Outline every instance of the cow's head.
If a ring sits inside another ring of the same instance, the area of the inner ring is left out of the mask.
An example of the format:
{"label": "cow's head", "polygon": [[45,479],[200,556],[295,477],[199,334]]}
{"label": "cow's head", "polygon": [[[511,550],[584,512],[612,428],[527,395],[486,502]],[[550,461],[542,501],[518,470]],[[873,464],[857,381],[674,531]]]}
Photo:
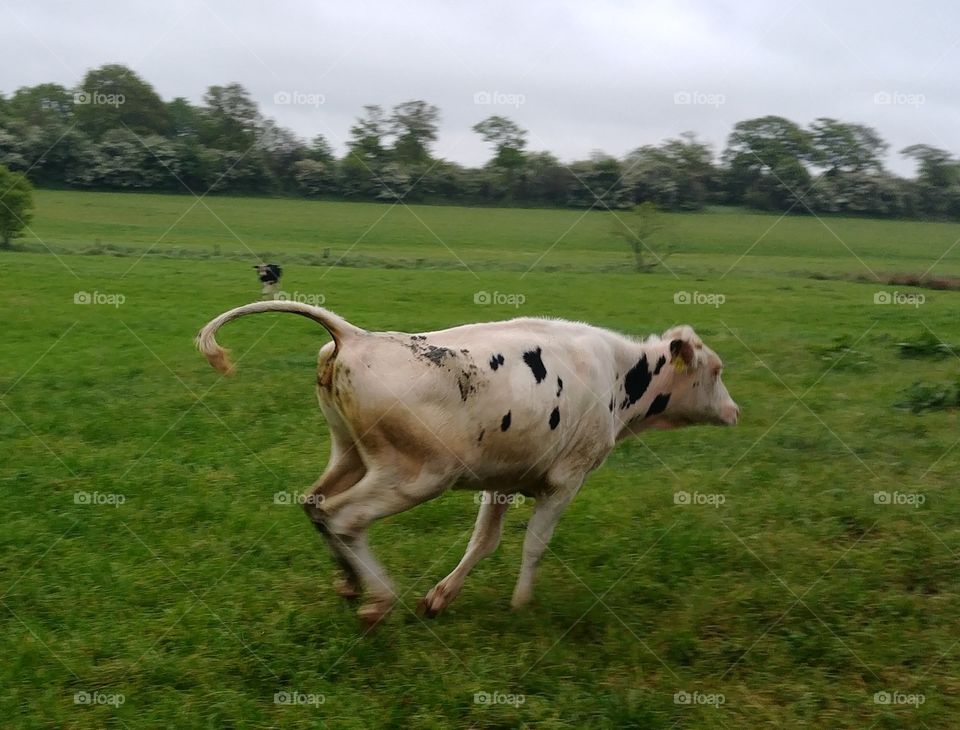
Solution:
{"label": "cow's head", "polygon": [[666,330],[661,339],[669,348],[668,356],[669,364],[673,370],[670,388],[670,397],[665,409],[661,414],[655,417],[657,422],[651,425],[668,428],[696,424],[735,425],[739,419],[740,409],[731,397],[722,381],[723,364],[718,355],[706,346],[690,326],[684,325]]}

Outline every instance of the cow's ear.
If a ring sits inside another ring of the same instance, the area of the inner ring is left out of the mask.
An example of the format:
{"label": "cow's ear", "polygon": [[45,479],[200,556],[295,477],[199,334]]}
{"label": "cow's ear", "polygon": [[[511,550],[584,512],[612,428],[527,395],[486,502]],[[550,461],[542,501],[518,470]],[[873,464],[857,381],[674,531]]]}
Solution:
{"label": "cow's ear", "polygon": [[696,354],[694,345],[689,340],[678,338],[670,341],[671,363],[679,373],[693,368],[696,361]]}

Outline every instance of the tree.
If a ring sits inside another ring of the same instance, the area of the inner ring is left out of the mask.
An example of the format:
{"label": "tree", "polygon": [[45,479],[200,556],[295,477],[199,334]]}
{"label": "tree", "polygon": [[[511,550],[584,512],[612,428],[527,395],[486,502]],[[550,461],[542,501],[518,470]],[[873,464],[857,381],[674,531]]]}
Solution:
{"label": "tree", "polygon": [[336,179],[328,163],[312,159],[302,159],[293,164],[293,175],[299,192],[308,197],[316,197],[335,191]]}
{"label": "tree", "polygon": [[10,248],[11,241],[28,225],[32,219],[33,200],[32,195],[33,188],[25,176],[21,173],[10,172],[5,166],[0,166],[0,248]]}
{"label": "tree", "polygon": [[386,161],[386,155],[384,145],[384,138],[387,132],[388,124],[384,116],[383,108],[378,105],[364,105],[365,116],[359,117],[350,129],[349,151],[360,159],[373,166],[378,166]]}
{"label": "tree", "polygon": [[900,155],[918,161],[918,174],[915,183],[918,212],[931,217],[960,216],[960,164],[948,151],[925,144],[916,144],[903,149]]}
{"label": "tree", "polygon": [[234,83],[223,86],[211,86],[204,95],[203,122],[201,140],[206,146],[224,150],[245,153],[252,147],[256,139],[262,120],[256,103],[242,85]]}
{"label": "tree", "polygon": [[573,207],[598,208],[605,209],[624,208],[630,206],[628,190],[624,184],[622,169],[618,160],[599,151],[594,151],[590,160],[575,162],[568,167],[571,177],[568,182],[568,196],[565,204]]}
{"label": "tree", "polygon": [[439,109],[435,106],[421,100],[413,100],[395,106],[389,124],[390,132],[395,138],[393,146],[393,154],[396,161],[405,165],[430,162],[429,145],[436,140]]}
{"label": "tree", "polygon": [[767,116],[736,123],[722,158],[727,166],[726,185],[729,202],[744,202],[755,207],[773,209],[788,209],[809,189],[810,175],[804,164],[813,155],[810,134],[790,120],[777,116]]}
{"label": "tree", "polygon": [[882,172],[882,157],[886,152],[888,146],[874,129],[865,125],[844,123],[831,118],[818,118],[810,126],[812,152],[811,159],[817,165],[826,169],[826,176],[833,176],[841,173]]}
{"label": "tree", "polygon": [[388,158],[383,139],[387,133],[388,123],[384,116],[383,108],[378,105],[364,105],[365,116],[358,118],[351,128],[347,154],[339,166],[341,184],[345,195],[370,198],[382,193],[381,174]]}
{"label": "tree", "polygon": [[329,165],[334,163],[334,153],[331,145],[323,135],[316,135],[311,141],[309,146],[305,154],[307,159],[323,163]]}
{"label": "tree", "polygon": [[126,126],[138,135],[155,134],[167,135],[171,129],[167,108],[152,86],[141,79],[136,73],[124,66],[116,64],[109,64],[88,72],[74,94],[74,113],[79,128],[93,139],[98,140],[110,130]]}
{"label": "tree", "polygon": [[199,137],[203,124],[203,114],[202,110],[194,106],[186,99],[182,97],[177,97],[166,104],[167,112],[170,122],[170,135],[179,138],[188,138]]}
{"label": "tree", "polygon": [[59,84],[47,83],[31,87],[24,87],[17,90],[6,104],[7,112],[9,116],[38,127],[62,127],[70,123],[74,113],[74,95]]}
{"label": "tree", "polygon": [[661,209],[678,210],[698,210],[703,208],[710,194],[717,186],[717,171],[713,164],[713,155],[709,145],[700,142],[692,132],[685,132],[680,138],[668,140],[660,146],[645,146],[631,152],[624,162],[626,180],[635,202],[652,201]]}
{"label": "tree", "polygon": [[649,272],[661,264],[671,253],[666,247],[656,251],[653,237],[665,228],[665,223],[661,214],[654,203],[648,201],[637,206],[627,213],[614,215],[613,234],[626,241],[634,257],[635,271],[640,272]]}
{"label": "tree", "polygon": [[492,163],[496,166],[506,170],[513,170],[523,165],[523,151],[526,145],[526,131],[521,128],[513,121],[505,117],[494,115],[474,125],[472,129],[482,137],[484,141],[494,145],[495,153]]}

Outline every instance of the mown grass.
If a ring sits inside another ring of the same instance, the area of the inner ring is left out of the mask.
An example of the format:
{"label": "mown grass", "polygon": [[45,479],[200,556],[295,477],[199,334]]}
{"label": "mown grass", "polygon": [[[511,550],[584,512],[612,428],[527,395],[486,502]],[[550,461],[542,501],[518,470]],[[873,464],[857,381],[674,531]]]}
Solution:
{"label": "mown grass", "polygon": [[[593,211],[479,208],[215,197],[197,198],[174,195],[37,191],[37,221],[24,241],[40,247],[37,237],[52,247],[78,251],[109,245],[159,253],[200,251],[227,254],[273,253],[277,256],[311,254],[335,262],[363,256],[385,264],[393,261],[482,269],[514,265],[526,269],[621,267],[629,269],[633,261],[623,240],[615,234],[624,223],[631,225],[630,214]],[[825,271],[861,275],[872,279],[887,272],[960,274],[960,224],[751,213],[739,210],[716,209],[698,214],[663,214],[663,229],[651,243],[659,251],[672,250],[665,267],[680,274],[719,276],[747,272],[780,273]]]}
{"label": "mown grass", "polygon": [[[300,492],[317,477],[329,452],[328,432],[313,395],[315,353],[327,335],[301,318],[263,316],[237,321],[221,334],[240,362],[236,378],[223,380],[192,349],[192,335],[209,317],[257,296],[252,273],[243,262],[95,257],[11,253],[1,257],[7,276],[2,301],[13,331],[0,341],[0,475],[6,511],[0,556],[0,716],[9,727],[742,727],[953,727],[958,710],[960,497],[956,493],[958,414],[953,407],[914,414],[896,405],[914,381],[956,382],[956,358],[902,358],[897,345],[931,332],[946,343],[960,343],[956,292],[924,291],[923,305],[874,304],[878,285],[753,273],[655,275],[358,269],[287,266],[284,290],[325,295],[327,306],[368,328],[418,331],[521,313],[580,319],[640,335],[689,321],[726,360],[726,383],[745,413],[740,427],[656,433],[622,444],[590,479],[561,522],[543,566],[534,605],[515,614],[508,606],[530,503],[511,509],[500,551],[476,568],[456,604],[430,623],[413,615],[414,602],[456,564],[470,535],[476,507],[470,494],[451,494],[374,527],[372,542],[404,596],[382,630],[363,637],[352,611],[331,592],[332,562],[298,506],[274,503],[276,492]],[[187,198],[42,193],[36,233],[64,245],[96,237],[145,244]],[[327,237],[345,245],[363,222],[312,215],[362,206],[217,199],[210,203],[254,249],[305,250]],[[538,256],[569,212],[494,211],[434,210],[466,252],[482,237],[495,257]],[[371,231],[382,250],[446,252],[440,243],[386,220]],[[574,229],[584,251],[552,250],[543,263],[601,256],[606,222]],[[875,258],[899,266],[888,247],[915,224],[857,223],[877,232]],[[178,223],[179,245],[211,245],[215,227]],[[677,291],[723,293],[720,307],[674,304]],[[523,294],[521,308],[473,303],[476,291]],[[777,256],[829,258],[798,234]],[[508,221],[549,221],[550,233],[526,242]],[[123,694],[122,706],[74,704],[75,692]],[[287,690],[325,698],[321,705],[278,706],[274,694]],[[121,306],[73,303],[77,291],[124,295]],[[752,241],[729,236],[716,260],[727,268]],[[924,696],[919,706],[876,703],[873,694],[885,691]],[[475,692],[523,695],[523,704],[490,706],[475,702]],[[676,704],[677,692],[723,695],[723,706]],[[951,243],[934,235],[916,244],[930,264]],[[676,504],[677,492],[722,496],[721,506]],[[74,503],[77,492],[123,496],[121,506]],[[747,226],[739,216],[714,215],[735,230]],[[55,196],[63,196],[68,210],[53,214]],[[849,262],[831,249],[837,272]]]}

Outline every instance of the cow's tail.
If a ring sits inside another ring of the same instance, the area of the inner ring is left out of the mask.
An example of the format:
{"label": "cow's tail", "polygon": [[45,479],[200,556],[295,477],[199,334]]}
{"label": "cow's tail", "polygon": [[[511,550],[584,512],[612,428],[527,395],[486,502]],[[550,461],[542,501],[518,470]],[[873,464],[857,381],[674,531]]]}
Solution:
{"label": "cow's tail", "polygon": [[215,339],[216,332],[227,322],[246,315],[272,311],[293,313],[312,319],[320,324],[329,332],[338,348],[348,339],[366,333],[364,330],[355,326],[336,314],[323,308],[294,301],[275,300],[256,302],[227,311],[212,320],[201,329],[195,340],[198,349],[213,367],[222,373],[229,375],[233,373],[234,367],[230,361],[227,350],[220,346]]}

